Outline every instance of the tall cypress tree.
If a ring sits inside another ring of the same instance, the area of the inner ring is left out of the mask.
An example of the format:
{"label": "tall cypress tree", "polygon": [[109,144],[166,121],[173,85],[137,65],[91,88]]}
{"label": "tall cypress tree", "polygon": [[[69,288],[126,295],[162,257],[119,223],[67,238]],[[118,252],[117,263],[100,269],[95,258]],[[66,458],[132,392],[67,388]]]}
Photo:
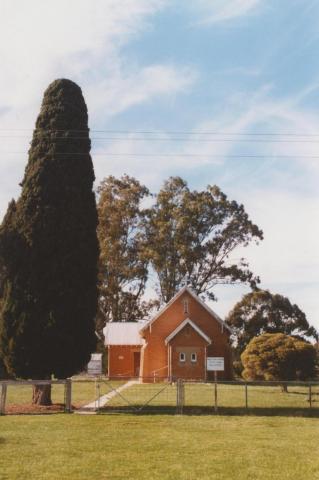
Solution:
{"label": "tall cypress tree", "polygon": [[[22,378],[42,379],[52,377],[65,378],[81,370],[88,361],[96,343],[94,324],[97,306],[97,275],[98,245],[96,233],[97,219],[95,196],[93,191],[94,173],[91,158],[87,108],[80,88],[70,80],[62,79],[52,82],[45,92],[40,113],[37,119],[19,199],[11,202],[0,230],[1,291],[0,334],[0,355],[9,374]],[[38,403],[50,402],[49,398],[41,398],[37,391],[33,400]]]}

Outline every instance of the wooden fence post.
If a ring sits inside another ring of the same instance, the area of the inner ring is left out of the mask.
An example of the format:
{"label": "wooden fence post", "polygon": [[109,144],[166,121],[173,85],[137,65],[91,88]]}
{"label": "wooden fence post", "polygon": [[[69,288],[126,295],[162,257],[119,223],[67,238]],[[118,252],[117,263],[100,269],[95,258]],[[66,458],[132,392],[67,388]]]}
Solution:
{"label": "wooden fence post", "polygon": [[312,405],[312,387],[310,383],[309,385],[309,406],[311,409]]}
{"label": "wooden fence post", "polygon": [[217,371],[214,371],[214,411],[217,412],[218,410],[217,392]]}
{"label": "wooden fence post", "polygon": [[184,386],[183,381],[182,379],[178,379],[177,382],[177,411],[180,415],[181,414],[183,413],[184,397]]}
{"label": "wooden fence post", "polygon": [[97,381],[97,410],[99,413],[100,407],[100,387],[99,378]]}
{"label": "wooden fence post", "polygon": [[65,400],[66,402],[65,409],[67,413],[71,413],[72,411],[72,383],[71,379],[66,379],[65,388]]}
{"label": "wooden fence post", "polygon": [[1,385],[1,389],[0,406],[0,415],[5,415],[5,409],[6,399],[7,389],[7,385],[6,383],[2,383]]}
{"label": "wooden fence post", "polygon": [[248,386],[246,381],[245,383],[245,407],[247,411],[248,408]]}

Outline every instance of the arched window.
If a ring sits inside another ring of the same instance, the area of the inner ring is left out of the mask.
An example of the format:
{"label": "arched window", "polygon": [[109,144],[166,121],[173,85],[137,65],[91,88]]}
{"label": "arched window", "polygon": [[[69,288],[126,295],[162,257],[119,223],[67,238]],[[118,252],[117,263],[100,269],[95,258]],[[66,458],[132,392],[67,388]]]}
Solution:
{"label": "arched window", "polygon": [[191,361],[192,363],[196,363],[197,361],[197,353],[191,353]]}

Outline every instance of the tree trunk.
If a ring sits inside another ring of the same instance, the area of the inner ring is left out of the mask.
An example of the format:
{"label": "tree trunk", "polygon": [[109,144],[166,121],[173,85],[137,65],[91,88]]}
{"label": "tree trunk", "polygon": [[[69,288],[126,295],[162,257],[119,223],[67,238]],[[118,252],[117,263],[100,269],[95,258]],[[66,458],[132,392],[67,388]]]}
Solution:
{"label": "tree trunk", "polygon": [[284,393],[288,393],[288,388],[287,384],[281,384],[281,391]]}
{"label": "tree trunk", "polygon": [[37,405],[47,406],[52,405],[51,396],[51,385],[47,384],[43,385],[39,384],[41,385],[33,385],[33,389],[32,404]]}

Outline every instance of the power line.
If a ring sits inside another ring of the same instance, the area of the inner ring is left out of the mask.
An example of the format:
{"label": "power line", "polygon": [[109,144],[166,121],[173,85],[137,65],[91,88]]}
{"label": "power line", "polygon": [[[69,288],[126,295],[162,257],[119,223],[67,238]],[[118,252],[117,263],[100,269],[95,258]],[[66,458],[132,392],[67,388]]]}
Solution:
{"label": "power line", "polygon": [[203,131],[161,130],[109,130],[87,129],[89,130],[66,129],[21,129],[11,128],[4,129],[0,128],[0,132],[40,132],[38,133],[47,132],[63,132],[86,133],[92,132],[97,133],[120,134],[133,135],[138,134],[149,135],[153,134],[158,135],[162,134],[173,135],[207,135],[218,136],[216,135],[225,136],[278,136],[301,137],[319,137],[319,134],[313,133],[287,132],[277,133],[279,132],[233,132],[211,131]]}
{"label": "power line", "polygon": [[[288,140],[266,139],[247,138],[231,139],[227,138],[210,140],[202,139],[173,138],[169,138],[149,137],[142,138],[104,137],[93,137],[89,139],[92,141],[121,141],[125,140],[132,141],[140,141],[144,142],[148,141],[165,142],[171,142],[176,141],[180,142],[213,144],[214,143],[233,143],[237,142],[244,143],[250,142],[251,143],[261,143],[265,144],[280,143],[286,143],[293,144],[297,143],[314,144],[319,144],[319,138],[316,140],[296,140],[286,139]],[[66,137],[55,137],[51,140],[88,140],[88,137]],[[0,138],[27,138],[27,136],[4,135],[0,135]]]}
{"label": "power line", "polygon": [[[103,156],[107,157],[112,156],[122,157],[126,156],[135,157],[191,157],[214,158],[224,158],[228,159],[237,158],[248,158],[263,159],[267,158],[284,159],[319,159],[319,155],[302,155],[264,154],[233,154],[229,155],[217,154],[209,154],[187,153],[146,153],[116,152],[91,152],[90,154],[93,156]],[[83,156],[83,155],[87,157],[88,153],[75,152],[54,152],[46,155],[54,156],[58,155]],[[0,155],[25,155],[27,152],[0,152]]]}

